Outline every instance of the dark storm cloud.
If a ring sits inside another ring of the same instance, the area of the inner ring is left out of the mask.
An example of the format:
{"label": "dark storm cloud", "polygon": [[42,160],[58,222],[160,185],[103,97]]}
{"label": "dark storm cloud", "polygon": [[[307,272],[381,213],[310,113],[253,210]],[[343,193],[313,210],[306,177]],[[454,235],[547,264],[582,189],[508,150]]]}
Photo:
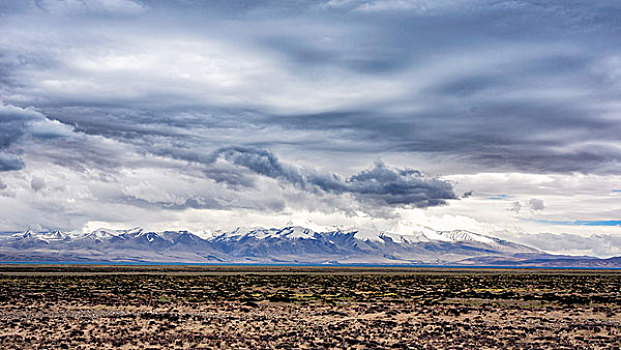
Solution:
{"label": "dark storm cloud", "polygon": [[10,105],[0,104],[0,171],[13,171],[23,169],[24,163],[20,157],[20,153],[18,141],[26,136],[36,139],[50,140],[60,138],[69,137],[72,133],[72,129],[66,125],[59,122],[49,119],[39,112],[31,108],[22,108]]}
{"label": "dark storm cloud", "polygon": [[27,123],[42,118],[40,114],[32,110],[23,109],[13,106],[0,104],[0,171],[13,171],[22,169],[24,164],[18,155],[8,149],[27,132]]}
{"label": "dark storm cloud", "polygon": [[297,169],[284,165],[280,162],[274,154],[266,150],[241,147],[228,147],[216,151],[212,156],[210,163],[214,163],[217,159],[221,157],[237,165],[242,166],[260,175],[275,178],[283,179],[294,184],[304,185],[307,182]]}
{"label": "dark storm cloud", "polygon": [[425,177],[418,171],[410,169],[391,169],[381,162],[376,164],[374,168],[362,171],[348,178],[342,178],[334,174],[329,174],[297,168],[280,162],[276,156],[267,150],[242,147],[227,147],[214,152],[211,163],[215,163],[220,158],[246,168],[257,174],[276,179],[284,180],[308,190],[319,189],[326,192],[340,194],[349,193],[364,201],[380,205],[410,205],[416,207],[428,207],[446,204],[446,200],[457,198],[450,183],[439,179]]}

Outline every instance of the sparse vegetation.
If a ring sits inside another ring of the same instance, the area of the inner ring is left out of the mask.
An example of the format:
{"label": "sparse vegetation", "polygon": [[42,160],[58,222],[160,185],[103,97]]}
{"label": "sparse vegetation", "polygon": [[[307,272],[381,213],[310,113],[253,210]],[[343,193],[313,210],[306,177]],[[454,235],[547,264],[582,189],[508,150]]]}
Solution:
{"label": "sparse vegetation", "polygon": [[162,267],[75,266],[63,267],[0,266],[0,348],[7,349],[206,349],[219,348],[242,349],[295,349],[314,348],[355,349],[542,349],[619,349],[621,342],[621,271],[450,270],[343,268],[237,267]]}

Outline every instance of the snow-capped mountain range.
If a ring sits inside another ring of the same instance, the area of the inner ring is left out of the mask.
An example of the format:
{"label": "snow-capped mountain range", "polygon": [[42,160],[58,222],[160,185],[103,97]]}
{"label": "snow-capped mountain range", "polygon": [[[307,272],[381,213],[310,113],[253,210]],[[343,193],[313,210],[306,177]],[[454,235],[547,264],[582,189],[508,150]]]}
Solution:
{"label": "snow-capped mountain range", "polygon": [[0,235],[0,261],[30,261],[34,262],[55,261],[116,262],[231,263],[358,264],[374,264],[523,265],[531,261],[545,261],[544,265],[550,265],[549,261],[569,260],[595,262],[603,259],[551,255],[531,247],[489,236],[463,230],[447,231],[427,230],[406,235],[368,230],[335,230],[320,232],[297,226],[287,226],[280,228],[239,228],[230,232],[217,231],[212,234],[196,234],[186,231],[173,231],[153,232],[138,228],[123,230],[100,229],[87,233],[67,233],[59,231],[7,233]]}

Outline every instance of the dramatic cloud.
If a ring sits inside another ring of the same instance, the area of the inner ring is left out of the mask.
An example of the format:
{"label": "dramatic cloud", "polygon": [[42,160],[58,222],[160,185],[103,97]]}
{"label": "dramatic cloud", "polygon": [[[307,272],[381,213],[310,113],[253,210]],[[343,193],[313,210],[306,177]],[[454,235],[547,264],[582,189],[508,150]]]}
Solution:
{"label": "dramatic cloud", "polygon": [[621,234],[616,226],[569,225],[565,223],[618,221],[621,166],[621,83],[621,6],[618,1],[414,0],[237,1],[34,0],[0,2],[0,205],[5,211],[0,218],[2,230],[19,230],[26,226],[79,230],[90,223],[215,228],[219,225],[269,224],[292,218],[313,225],[368,225],[377,229],[406,231],[422,223],[480,230],[492,234],[531,232]]}
{"label": "dramatic cloud", "polygon": [[[425,153],[435,157],[453,157],[455,166],[442,169],[453,173],[466,163],[479,169],[518,170],[540,172],[619,172],[618,124],[613,117],[620,88],[615,77],[619,70],[619,25],[611,9],[618,7],[614,2],[601,2],[587,6],[579,2],[535,4],[525,1],[357,1],[301,2],[287,6],[281,2],[222,3],[184,2],[185,7],[161,2],[150,3],[150,8],[137,1],[45,1],[15,9],[1,28],[3,99],[18,106],[34,105],[58,119],[82,106],[97,107],[111,119],[120,119],[123,126],[134,128],[144,126],[132,117],[146,112],[156,121],[175,122],[174,113],[204,113],[232,115],[242,123],[236,127],[249,132],[256,128],[274,132],[272,142],[297,143],[290,136],[304,130],[307,136],[302,143],[320,139],[325,129],[339,135],[309,149],[317,153],[319,147],[336,151],[353,151],[370,156],[376,144],[392,152]],[[74,123],[88,127],[93,117],[88,112],[72,117]],[[195,120],[195,124],[222,126],[228,118]],[[131,22],[109,13],[134,13]],[[120,106],[130,110],[126,117],[114,115]],[[167,32],[160,32],[157,22],[167,20]],[[66,21],[66,16],[75,16],[79,22]],[[241,144],[238,138],[228,144]]]}
{"label": "dramatic cloud", "polygon": [[426,207],[446,204],[446,200],[456,198],[451,185],[448,181],[432,178],[426,178],[418,171],[410,169],[400,169],[394,170],[387,168],[384,163],[378,162],[373,169],[363,171],[348,178],[343,179],[334,174],[326,174],[295,168],[281,163],[273,154],[266,150],[238,147],[231,147],[221,149],[214,153],[212,163],[221,157],[238,165],[245,167],[258,174],[277,179],[282,179],[306,189],[317,188],[324,191],[338,194],[349,193],[354,195],[362,200],[371,201],[378,205],[410,205],[414,207]]}
{"label": "dramatic cloud", "polygon": [[[216,129],[230,127],[233,118],[235,136],[213,148],[246,142],[241,136],[265,132],[262,143],[306,146],[309,152],[353,152],[371,161],[378,147],[391,153],[420,154],[427,158],[452,160],[440,162],[442,173],[457,173],[464,168],[480,171],[571,172],[619,173],[621,164],[618,140],[621,129],[617,121],[620,65],[621,28],[615,15],[620,5],[610,0],[587,5],[577,1],[536,4],[528,1],[340,1],[283,3],[278,1],[210,3],[189,1],[178,7],[174,2],[149,2],[149,8],[137,1],[44,1],[8,6],[0,33],[2,100],[17,106],[33,106],[54,118],[109,135],[122,126],[148,135],[153,123],[169,124],[182,129],[190,127],[177,119],[181,115],[205,115],[191,122],[192,126],[209,127],[204,136],[223,137]],[[109,15],[132,12],[132,19]],[[161,31],[161,22],[166,21],[166,32]]]}

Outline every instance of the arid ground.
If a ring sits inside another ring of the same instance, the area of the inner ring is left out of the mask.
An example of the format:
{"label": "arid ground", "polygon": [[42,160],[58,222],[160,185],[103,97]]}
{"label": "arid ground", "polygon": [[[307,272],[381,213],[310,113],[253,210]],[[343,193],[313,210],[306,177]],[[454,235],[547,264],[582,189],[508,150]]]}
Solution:
{"label": "arid ground", "polygon": [[0,269],[0,349],[621,349],[621,271],[549,270],[412,269],[400,268],[244,267],[157,266],[82,266],[2,265]]}

